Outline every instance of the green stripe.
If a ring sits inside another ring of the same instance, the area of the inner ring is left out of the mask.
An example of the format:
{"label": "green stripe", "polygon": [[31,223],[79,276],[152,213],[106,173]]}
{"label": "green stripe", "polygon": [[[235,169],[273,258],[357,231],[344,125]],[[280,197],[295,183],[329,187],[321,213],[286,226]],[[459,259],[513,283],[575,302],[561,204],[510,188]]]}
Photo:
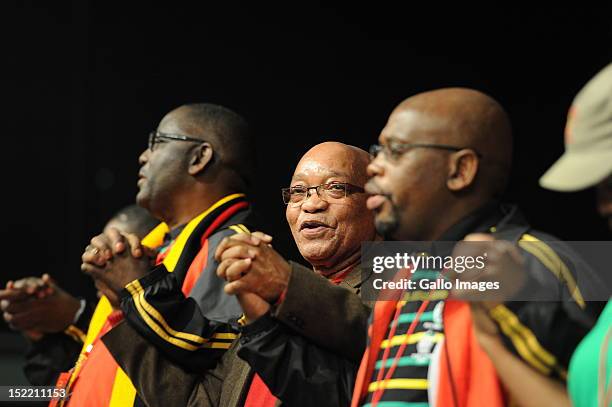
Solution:
{"label": "green stripe", "polygon": [[[416,315],[416,313],[404,313],[406,314],[401,314],[398,319],[398,324],[404,323],[411,322],[415,319]],[[423,312],[421,316],[419,318],[419,322],[433,321],[433,311],[426,311],[428,312]]]}
{"label": "green stripe", "polygon": [[411,279],[416,281],[419,280],[426,279],[433,280],[437,279],[440,275],[441,273],[440,271],[428,270],[419,270],[415,272],[414,272]]}
{"label": "green stripe", "polygon": [[[381,401],[377,403],[377,406],[382,407],[429,407],[429,403],[425,402],[411,402],[391,401]],[[363,407],[371,407],[371,403],[367,403],[362,406]]]}
{"label": "green stripe", "polygon": [[[427,366],[430,362],[429,358],[414,358],[410,356],[406,356],[399,359],[397,366]],[[386,367],[391,367],[395,361],[393,359],[388,359],[386,362]],[[380,369],[382,365],[382,361],[380,359],[376,364],[376,369]]]}

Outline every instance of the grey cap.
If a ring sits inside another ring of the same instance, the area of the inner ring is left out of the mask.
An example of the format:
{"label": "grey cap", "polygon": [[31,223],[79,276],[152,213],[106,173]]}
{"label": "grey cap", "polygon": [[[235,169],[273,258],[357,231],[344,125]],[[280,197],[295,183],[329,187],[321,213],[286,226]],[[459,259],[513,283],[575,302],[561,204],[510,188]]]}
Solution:
{"label": "grey cap", "polygon": [[548,189],[560,191],[575,191],[584,189],[594,186],[612,174],[612,62],[602,70],[584,86],[575,98],[570,109],[565,130],[565,152],[539,180],[541,186]]}

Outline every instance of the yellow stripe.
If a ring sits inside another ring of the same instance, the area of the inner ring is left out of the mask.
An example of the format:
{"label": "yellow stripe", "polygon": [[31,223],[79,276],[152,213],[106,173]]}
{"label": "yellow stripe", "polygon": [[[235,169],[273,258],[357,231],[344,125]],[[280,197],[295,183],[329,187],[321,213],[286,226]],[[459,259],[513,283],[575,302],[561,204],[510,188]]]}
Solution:
{"label": "yellow stripe", "polygon": [[371,392],[381,389],[402,389],[425,390],[428,388],[428,379],[390,379],[385,381],[375,382],[370,383],[368,387],[368,391]]}
{"label": "yellow stripe", "polygon": [[[137,280],[127,286],[131,287],[126,287],[134,299],[138,311],[149,327],[165,340],[184,349],[193,351],[199,348],[228,349],[231,344],[230,342],[222,342],[209,340],[199,336],[192,334],[176,331],[170,327],[159,313],[147,303],[144,297],[144,291]],[[214,333],[211,338],[223,340],[233,340],[237,338],[237,334],[231,333]],[[145,310],[150,310],[158,315],[153,315],[154,321]],[[188,342],[184,342],[180,340],[189,340],[197,343],[201,346],[195,346]],[[159,321],[163,328],[161,329],[155,320]]]}
{"label": "yellow stripe", "polygon": [[524,337],[528,345],[540,358],[543,362],[551,366],[557,363],[555,356],[548,352],[541,346],[533,332],[521,323],[518,317],[512,311],[502,304],[496,307],[496,311],[505,316],[507,322],[520,334]]}
{"label": "yellow stripe", "polygon": [[144,246],[155,249],[156,248],[163,244],[163,240],[165,236],[169,231],[169,227],[164,223],[162,222],[151,231],[143,238],[141,242]]}
{"label": "yellow stripe", "polygon": [[567,284],[568,289],[574,299],[579,306],[584,309],[586,305],[583,297],[578,287],[574,277],[568,268],[557,254],[547,244],[533,236],[528,234],[524,234],[519,241],[519,246],[533,255],[537,258],[563,283]]}
{"label": "yellow stripe", "polygon": [[[406,343],[409,344],[413,344],[418,342],[425,336],[431,336],[433,340],[433,343],[438,343],[444,338],[444,334],[440,333],[436,333],[432,335],[426,332],[421,332],[410,335]],[[404,342],[406,335],[395,335],[391,340],[391,346],[399,346]],[[388,339],[381,342],[381,349],[387,348],[389,345],[389,341]]]}
{"label": "yellow stripe", "polygon": [[404,306],[408,302],[423,301],[428,300],[433,301],[440,300],[444,300],[448,298],[449,292],[445,290],[425,291],[419,290],[411,291],[406,293],[403,300],[398,302],[397,307],[400,308]]}
{"label": "yellow stripe", "polygon": [[245,231],[245,233],[249,234],[251,233],[248,228],[244,225],[243,224],[239,224],[237,225]]}
{"label": "yellow stripe", "polygon": [[[503,305],[499,305],[490,311],[491,317],[497,321],[501,328],[503,333],[510,338],[517,351],[521,357],[536,369],[547,376],[551,371],[550,367],[546,366],[534,355],[533,351],[529,346],[530,341],[526,341],[520,334],[515,331],[517,322],[520,326],[520,323],[517,318],[513,321],[504,310],[508,309]],[[540,349],[541,349],[535,337],[533,338]],[[531,345],[533,345],[533,341],[531,341]]]}
{"label": "yellow stripe", "polygon": [[199,344],[203,344],[207,342],[207,338],[202,337],[198,335],[177,331],[170,327],[165,320],[161,314],[152,306],[146,301],[144,294],[144,290],[139,281],[135,279],[134,284],[138,293],[138,296],[144,309],[155,319],[156,319],[169,334],[177,338],[191,341]]}
{"label": "yellow stripe", "polygon": [[235,340],[238,336],[237,334],[231,333],[216,333],[212,335],[212,338],[217,339]]}
{"label": "yellow stripe", "polygon": [[244,234],[244,231],[236,225],[233,225],[228,227],[233,230],[238,234]]}
{"label": "yellow stripe", "polygon": [[204,348],[221,349],[228,349],[231,347],[232,343],[230,342],[213,342],[203,345]]}
{"label": "yellow stripe", "polygon": [[133,406],[136,398],[136,389],[127,375],[121,368],[117,368],[115,379],[113,385],[110,401],[107,407],[120,407]]}
{"label": "yellow stripe", "polygon": [[98,302],[90,323],[87,334],[82,350],[83,353],[88,345],[92,344],[95,339],[102,328],[108,317],[112,312],[112,307],[110,303],[106,297],[102,296]]}
{"label": "yellow stripe", "polygon": [[133,286],[129,285],[126,287],[132,296],[134,300],[137,310],[147,325],[159,336],[163,339],[172,344],[186,350],[193,351],[198,350],[197,346],[191,344],[175,338],[169,335],[154,322],[151,318],[144,310],[140,301],[140,296],[137,290]]}
{"label": "yellow stripe", "polygon": [[214,204],[204,212],[193,219],[188,223],[175,240],[173,245],[163,262],[169,272],[175,271],[174,270],[185,245],[189,237],[200,222],[204,218],[217,208],[226,203],[234,199],[246,196],[243,194],[232,194],[221,199]]}

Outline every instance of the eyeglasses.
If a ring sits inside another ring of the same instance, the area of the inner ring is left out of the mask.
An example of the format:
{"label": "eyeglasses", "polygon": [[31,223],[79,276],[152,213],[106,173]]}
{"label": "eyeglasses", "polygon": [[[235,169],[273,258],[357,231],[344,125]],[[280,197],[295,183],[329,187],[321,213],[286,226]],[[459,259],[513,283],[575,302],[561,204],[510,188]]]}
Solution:
{"label": "eyeglasses", "polygon": [[152,131],[149,135],[148,143],[148,147],[150,151],[154,151],[155,145],[159,143],[159,141],[163,140],[168,141],[180,141],[191,142],[204,143],[205,141],[198,139],[189,137],[182,135],[169,133],[165,133],[157,131]]}
{"label": "eyeglasses", "polygon": [[458,151],[466,149],[469,149],[475,152],[478,157],[482,158],[482,156],[479,152],[472,148],[466,147],[458,147],[449,145],[439,144],[408,143],[401,143],[392,141],[384,145],[375,144],[370,147],[369,152],[375,159],[381,151],[385,154],[385,156],[391,160],[398,160],[404,153],[413,148],[429,148],[453,151]]}
{"label": "eyeglasses", "polygon": [[310,196],[310,190],[315,189],[319,198],[326,201],[340,199],[344,198],[351,193],[360,193],[364,192],[364,188],[347,183],[333,182],[310,187],[302,186],[298,186],[287,188],[282,188],[282,194],[284,203],[293,205],[300,204]]}

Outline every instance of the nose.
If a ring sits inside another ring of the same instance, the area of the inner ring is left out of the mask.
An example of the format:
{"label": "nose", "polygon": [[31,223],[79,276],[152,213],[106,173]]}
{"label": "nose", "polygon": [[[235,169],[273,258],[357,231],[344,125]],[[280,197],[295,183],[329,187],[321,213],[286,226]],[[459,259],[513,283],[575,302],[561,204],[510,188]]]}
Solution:
{"label": "nose", "polygon": [[368,164],[367,169],[367,173],[370,178],[377,176],[383,175],[384,173],[384,168],[382,164],[379,162],[381,154],[380,153]]}
{"label": "nose", "polygon": [[301,207],[302,211],[309,213],[314,213],[323,211],[327,208],[329,204],[325,201],[320,198],[317,192],[313,188],[310,193],[310,195],[306,197]]}
{"label": "nose", "polygon": [[143,165],[147,163],[149,158],[150,152],[150,151],[147,147],[140,155],[138,161],[140,165]]}

